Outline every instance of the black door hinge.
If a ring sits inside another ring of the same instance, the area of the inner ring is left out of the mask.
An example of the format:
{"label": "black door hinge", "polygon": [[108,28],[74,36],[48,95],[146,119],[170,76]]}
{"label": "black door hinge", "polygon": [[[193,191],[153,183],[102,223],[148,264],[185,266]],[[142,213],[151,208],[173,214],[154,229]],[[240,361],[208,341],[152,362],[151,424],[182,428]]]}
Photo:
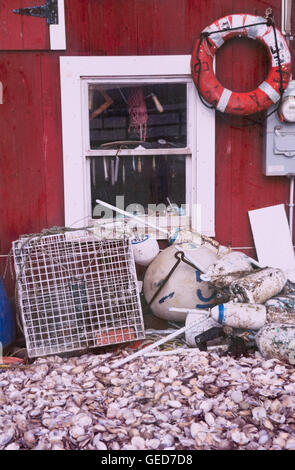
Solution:
{"label": "black door hinge", "polygon": [[58,24],[58,9],[57,0],[46,0],[46,4],[45,5],[37,6],[30,7],[13,10],[13,13],[24,15],[34,16],[35,17],[46,18],[47,23],[50,24]]}

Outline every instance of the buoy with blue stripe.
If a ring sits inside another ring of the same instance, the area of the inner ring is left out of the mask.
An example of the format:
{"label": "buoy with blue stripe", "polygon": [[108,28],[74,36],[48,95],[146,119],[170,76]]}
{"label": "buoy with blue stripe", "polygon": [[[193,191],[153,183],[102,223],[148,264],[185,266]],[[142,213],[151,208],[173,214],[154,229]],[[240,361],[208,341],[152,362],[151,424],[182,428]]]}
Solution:
{"label": "buoy with blue stripe", "polygon": [[229,302],[229,303],[217,305],[210,310],[212,318],[220,324],[235,328],[243,329],[258,330],[263,327],[266,321],[266,306],[259,304],[249,304],[243,303]]}
{"label": "buoy with blue stripe", "polygon": [[135,262],[140,265],[144,266],[148,266],[156,257],[159,253],[159,246],[157,240],[152,238],[147,234],[143,239],[137,240],[133,240],[131,241],[134,257]]}
{"label": "buoy with blue stripe", "polygon": [[[164,285],[151,304],[150,307],[155,316],[167,320],[184,321],[188,313],[180,311],[170,311],[169,308],[208,309],[216,305],[215,294],[215,289],[207,282],[201,280],[201,271],[182,261],[175,270],[169,279],[165,282],[167,276],[177,261],[175,255],[181,248],[177,246],[173,245],[168,248],[164,249],[151,263],[148,267],[145,274],[143,286],[144,295],[148,304],[151,301],[161,285]],[[211,265],[217,262],[218,258],[217,252],[215,248],[209,248],[203,245],[198,247],[189,246],[184,251],[187,258],[198,267],[202,266],[205,270]]]}

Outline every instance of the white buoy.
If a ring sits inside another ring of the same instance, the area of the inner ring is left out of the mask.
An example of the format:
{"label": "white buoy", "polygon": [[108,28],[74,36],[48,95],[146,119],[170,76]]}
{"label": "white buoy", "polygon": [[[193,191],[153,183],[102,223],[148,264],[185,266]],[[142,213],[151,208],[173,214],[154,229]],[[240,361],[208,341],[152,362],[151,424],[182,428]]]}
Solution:
{"label": "white buoy", "polygon": [[263,327],[266,321],[266,309],[264,305],[256,304],[252,304],[229,302],[229,303],[218,305],[211,309],[211,315],[213,319],[221,324],[234,328],[245,329],[258,330]]}
{"label": "white buoy", "polygon": [[253,271],[252,263],[252,259],[247,257],[248,256],[241,252],[235,252],[233,251],[225,255],[220,258],[217,263],[211,266],[207,269],[206,273],[200,277],[204,280],[210,281],[216,277],[223,276],[233,273],[247,271]]}
{"label": "white buoy", "polygon": [[[181,321],[185,320],[187,313],[181,312],[169,311],[171,307],[193,309],[207,309],[215,305],[215,289],[200,279],[201,271],[181,261],[178,266],[153,301],[150,307],[153,312],[157,317],[168,320]],[[146,301],[149,303],[177,261],[175,255],[179,250],[173,245],[160,253],[152,262],[148,267],[144,279],[144,284],[143,288]],[[189,260],[193,262],[198,266],[206,268],[217,261],[216,249],[203,246],[185,250],[185,254]]]}
{"label": "white buoy", "polygon": [[267,324],[256,334],[255,339],[257,345],[262,356],[266,358],[276,358],[280,360],[288,362],[293,365],[295,364],[295,325],[277,324]]}
{"label": "white buoy", "polygon": [[262,304],[266,302],[266,301],[280,293],[287,281],[286,276],[282,270],[277,268],[266,268],[259,271],[239,279],[233,282],[229,288],[233,298],[234,296],[239,302],[257,303]]}
{"label": "white buoy", "polygon": [[186,318],[186,324],[185,339],[187,344],[192,347],[196,347],[196,337],[199,337],[203,333],[213,329],[214,328],[222,328],[222,326],[212,318],[209,316],[208,311],[202,315],[198,316],[194,313],[189,313]]}
{"label": "white buoy", "polygon": [[156,257],[159,253],[159,245],[156,239],[151,238],[149,235],[146,235],[143,240],[132,240],[131,242],[134,255],[134,259],[137,264],[144,266],[148,266]]}

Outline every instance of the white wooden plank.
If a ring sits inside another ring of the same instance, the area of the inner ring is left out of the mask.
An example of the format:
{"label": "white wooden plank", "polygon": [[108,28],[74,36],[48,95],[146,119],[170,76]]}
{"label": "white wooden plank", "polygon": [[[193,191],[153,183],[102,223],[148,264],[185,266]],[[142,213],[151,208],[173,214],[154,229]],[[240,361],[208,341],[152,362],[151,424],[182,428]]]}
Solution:
{"label": "white wooden plank", "polygon": [[275,267],[288,271],[295,269],[295,260],[289,226],[284,205],[282,204],[250,211],[248,212],[259,263],[264,266]]}
{"label": "white wooden plank", "polygon": [[188,55],[154,56],[78,56],[62,57],[61,59],[65,72],[81,77],[82,76],[91,78],[98,77],[120,77],[120,84],[123,77],[137,77],[135,76],[146,77],[157,76],[168,77],[191,76],[190,61],[192,56]]}
{"label": "white wooden plank", "polygon": [[58,24],[56,25],[50,25],[49,29],[50,37],[50,46],[51,50],[65,50],[66,48],[66,44],[65,21],[64,0],[58,0]]}
{"label": "white wooden plank", "polygon": [[66,226],[79,227],[83,225],[87,225],[87,200],[85,196],[86,189],[85,186],[85,177],[84,170],[86,163],[85,158],[82,157],[82,129],[81,98],[80,81],[79,77],[68,76],[63,72],[63,68],[61,63],[61,91],[63,146],[64,191],[65,209],[65,222]]}
{"label": "white wooden plank", "polygon": [[196,194],[195,207],[197,211],[201,211],[201,222],[198,224],[200,232],[208,236],[215,236],[215,111],[204,106],[201,102],[196,89],[195,92],[196,128],[195,132],[196,144],[196,157],[194,160],[195,166],[193,169],[193,176],[196,188],[196,193],[193,186],[192,195]]}

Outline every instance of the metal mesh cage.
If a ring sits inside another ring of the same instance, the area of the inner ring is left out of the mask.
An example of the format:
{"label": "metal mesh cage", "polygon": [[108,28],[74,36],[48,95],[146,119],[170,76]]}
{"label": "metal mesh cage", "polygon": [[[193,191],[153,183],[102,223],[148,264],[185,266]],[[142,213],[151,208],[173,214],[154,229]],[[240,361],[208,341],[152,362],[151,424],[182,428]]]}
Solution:
{"label": "metal mesh cage", "polygon": [[43,236],[23,237],[13,243],[13,252],[17,281],[18,301],[22,319],[27,348],[29,357],[33,357],[131,341],[145,337],[143,320],[131,242],[127,239],[109,240],[99,240],[88,232],[69,232]]}

